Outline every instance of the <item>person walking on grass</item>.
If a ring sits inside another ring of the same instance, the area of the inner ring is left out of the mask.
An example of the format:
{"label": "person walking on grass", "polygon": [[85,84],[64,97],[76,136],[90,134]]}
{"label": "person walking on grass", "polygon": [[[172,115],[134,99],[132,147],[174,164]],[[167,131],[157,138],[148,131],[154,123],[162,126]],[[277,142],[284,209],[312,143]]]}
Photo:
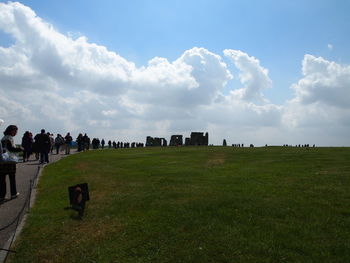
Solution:
{"label": "person walking on grass", "polygon": [[[8,162],[2,161],[0,164],[0,203],[4,202],[7,198],[6,197],[6,175],[9,175],[10,187],[11,199],[18,198],[19,194],[16,187],[16,162]],[[9,125],[4,132],[4,136],[1,140],[1,156],[4,150],[10,155],[23,151],[23,149],[15,147],[14,141],[13,137],[17,135],[18,127],[14,125]]]}

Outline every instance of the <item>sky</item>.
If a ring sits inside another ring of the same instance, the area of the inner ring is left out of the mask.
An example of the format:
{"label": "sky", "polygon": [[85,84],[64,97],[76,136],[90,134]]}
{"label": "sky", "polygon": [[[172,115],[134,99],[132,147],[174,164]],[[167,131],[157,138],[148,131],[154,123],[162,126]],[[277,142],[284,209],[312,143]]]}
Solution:
{"label": "sky", "polygon": [[230,144],[278,145],[315,144],[321,146],[350,146],[350,24],[348,20],[350,1],[344,0],[293,1],[281,0],[242,1],[224,0],[166,0],[100,1],[37,0],[16,2],[0,1],[0,119],[5,120],[1,128],[14,123],[19,127],[18,141],[26,130],[36,133],[44,128],[53,134],[71,132],[74,138],[80,133],[106,140],[145,142],[146,136],[169,138],[173,133],[189,137],[191,132],[209,132],[209,144],[221,145],[224,139]]}

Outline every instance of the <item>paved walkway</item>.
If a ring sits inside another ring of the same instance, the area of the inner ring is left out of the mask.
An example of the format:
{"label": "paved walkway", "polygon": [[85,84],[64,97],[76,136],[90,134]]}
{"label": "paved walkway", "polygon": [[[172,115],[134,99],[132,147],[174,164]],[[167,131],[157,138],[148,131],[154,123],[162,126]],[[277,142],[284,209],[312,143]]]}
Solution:
{"label": "paved walkway", "polygon": [[[20,163],[17,164],[17,171],[16,175],[17,191],[21,194],[18,198],[10,200],[4,203],[0,204],[0,249],[8,249],[14,235],[17,225],[17,221],[20,222],[22,221],[24,215],[28,212],[29,208],[30,188],[31,183],[36,177],[38,173],[45,165],[40,165],[39,161],[35,160],[34,154],[29,161],[30,162]],[[50,163],[57,161],[63,157],[68,156],[61,153],[57,155],[53,154],[49,155],[49,159]],[[3,250],[0,250],[0,262],[4,261],[7,252]],[[7,178],[7,197],[10,193],[8,176]],[[12,224],[5,229],[2,229],[10,224]],[[19,220],[15,220],[15,219],[19,217]],[[21,213],[22,209],[24,211]],[[33,201],[33,195],[32,198]]]}

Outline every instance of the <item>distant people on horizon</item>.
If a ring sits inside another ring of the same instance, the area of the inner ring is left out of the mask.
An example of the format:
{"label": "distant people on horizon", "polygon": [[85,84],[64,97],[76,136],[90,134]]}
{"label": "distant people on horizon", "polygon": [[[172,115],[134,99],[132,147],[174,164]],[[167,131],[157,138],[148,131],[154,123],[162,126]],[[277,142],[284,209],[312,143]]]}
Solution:
{"label": "distant people on horizon", "polygon": [[68,155],[70,154],[71,146],[73,139],[69,132],[68,132],[64,139],[65,139],[65,154]]}
{"label": "distant people on horizon", "polygon": [[92,143],[93,150],[94,149],[99,149],[100,144],[100,140],[97,138],[93,138]]}
{"label": "distant people on horizon", "polygon": [[83,137],[83,150],[89,150],[90,146],[90,139],[87,135],[86,132]]}
{"label": "distant people on horizon", "polygon": [[33,139],[32,151],[35,155],[35,160],[39,160],[39,153],[40,153],[37,140],[38,138],[38,136],[37,138],[38,134],[36,134]]}
{"label": "distant people on horizon", "polygon": [[33,139],[32,134],[28,131],[26,131],[23,136],[21,145],[23,149],[23,162],[29,161],[29,159],[33,149]]}
{"label": "distant people on horizon", "polygon": [[49,133],[47,133],[50,139],[50,149],[51,155],[53,153],[53,149],[55,144],[54,135],[48,132]]}
{"label": "distant people on horizon", "polygon": [[102,149],[104,149],[105,141],[106,140],[102,139],[101,142]]}
{"label": "distant people on horizon", "polygon": [[77,138],[76,140],[77,144],[77,151],[80,152],[83,150],[83,137],[82,133],[80,133]]}
{"label": "distant people on horizon", "polygon": [[[9,175],[10,186],[11,200],[19,196],[16,185],[16,162],[1,162],[0,165],[0,204],[6,200],[6,175]],[[9,125],[4,132],[4,136],[1,140],[1,145],[2,151],[4,150],[10,154],[10,155],[16,153],[23,151],[23,148],[16,148],[13,137],[18,133],[18,127],[14,125]]]}

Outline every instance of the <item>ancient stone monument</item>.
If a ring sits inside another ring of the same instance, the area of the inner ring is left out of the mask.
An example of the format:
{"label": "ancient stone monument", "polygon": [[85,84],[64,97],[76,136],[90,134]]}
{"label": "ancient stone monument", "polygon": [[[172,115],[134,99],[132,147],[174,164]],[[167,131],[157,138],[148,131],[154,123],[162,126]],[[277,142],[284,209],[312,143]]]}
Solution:
{"label": "ancient stone monument", "polygon": [[183,136],[181,135],[172,135],[170,140],[170,144],[168,145],[173,146],[182,146],[183,144]]}
{"label": "ancient stone monument", "polygon": [[[185,145],[192,146],[208,146],[209,138],[209,136],[207,132],[205,134],[202,132],[192,132],[190,136],[190,138],[185,138]],[[152,146],[162,146],[166,147],[168,145],[166,139],[162,138],[147,136],[146,141],[146,145],[147,147]],[[169,146],[182,146],[183,144],[183,135],[172,135],[170,141]]]}
{"label": "ancient stone monument", "polygon": [[190,145],[195,146],[200,146],[205,145],[203,146],[208,146],[208,133],[205,133],[205,136],[203,132],[192,132],[190,136],[190,138],[185,138],[185,145],[190,146]]}
{"label": "ancient stone monument", "polygon": [[154,137],[156,138],[154,138],[150,136],[147,136],[146,141],[146,147],[155,146],[165,146],[166,148],[167,144],[167,140],[163,138]]}

